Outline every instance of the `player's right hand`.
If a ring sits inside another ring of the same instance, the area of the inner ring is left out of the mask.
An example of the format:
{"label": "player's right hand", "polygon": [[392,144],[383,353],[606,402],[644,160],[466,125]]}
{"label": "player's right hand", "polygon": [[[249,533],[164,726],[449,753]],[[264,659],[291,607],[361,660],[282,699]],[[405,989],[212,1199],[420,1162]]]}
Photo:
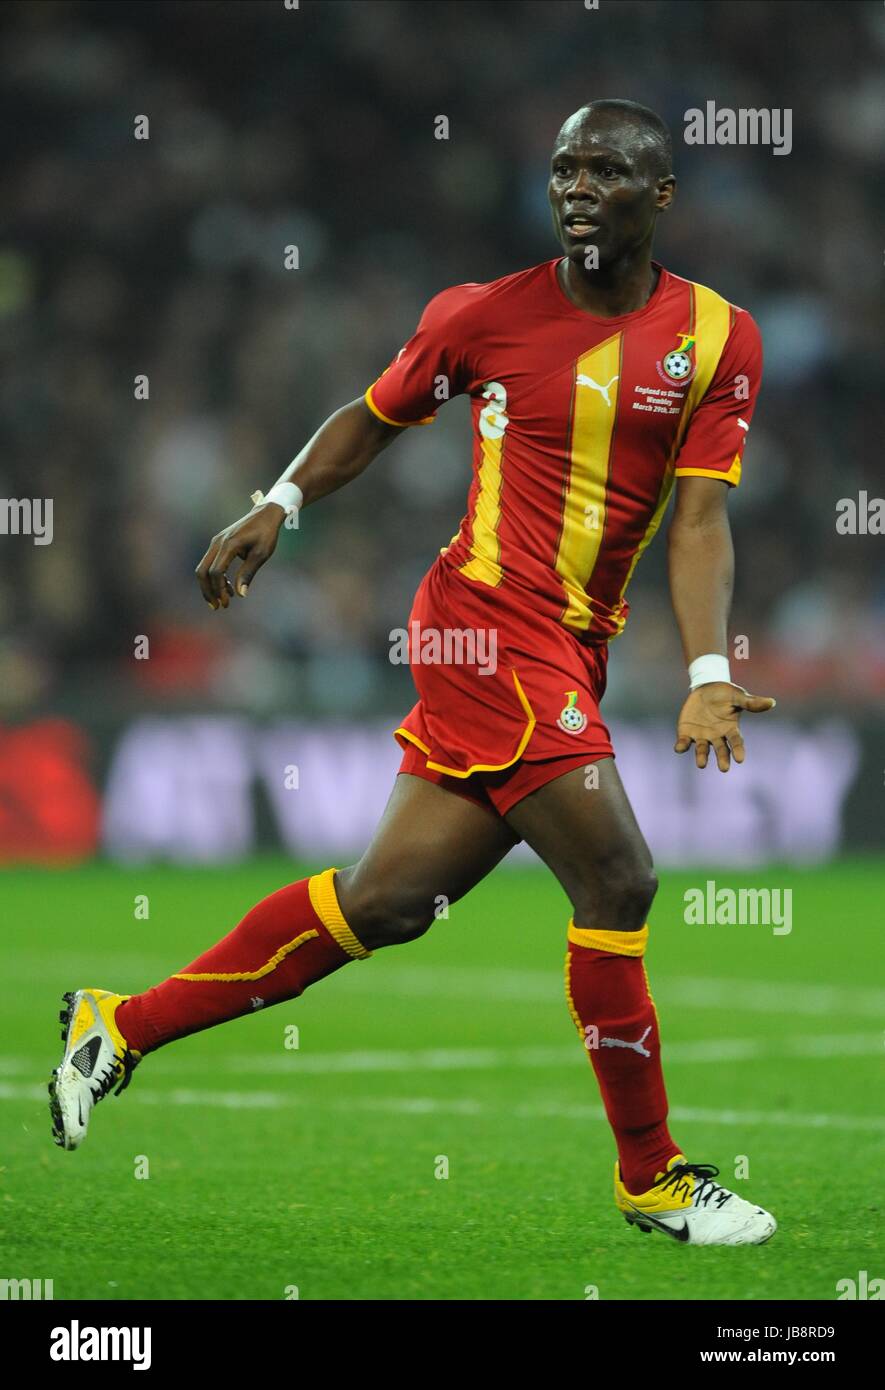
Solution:
{"label": "player's right hand", "polygon": [[[203,595],[212,609],[227,608],[234,593],[244,598],[254,576],[275,550],[280,529],[286,514],[283,508],[275,503],[263,503],[214,537],[195,572]],[[233,578],[228,573],[229,567],[237,558],[242,562]]]}

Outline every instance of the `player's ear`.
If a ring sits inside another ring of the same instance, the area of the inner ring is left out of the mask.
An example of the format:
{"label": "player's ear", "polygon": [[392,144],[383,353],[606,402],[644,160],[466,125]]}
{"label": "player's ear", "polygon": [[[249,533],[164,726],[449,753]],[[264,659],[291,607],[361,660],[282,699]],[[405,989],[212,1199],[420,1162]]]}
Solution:
{"label": "player's ear", "polygon": [[671,174],[657,181],[656,192],[656,205],[659,211],[664,211],[668,209],[675,198],[676,188],[675,176]]}

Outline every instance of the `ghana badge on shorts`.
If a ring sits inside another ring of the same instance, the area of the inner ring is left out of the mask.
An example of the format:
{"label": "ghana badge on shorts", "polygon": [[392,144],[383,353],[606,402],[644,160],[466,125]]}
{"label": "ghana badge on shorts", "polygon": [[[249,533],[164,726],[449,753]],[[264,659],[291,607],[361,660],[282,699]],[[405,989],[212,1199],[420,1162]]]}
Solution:
{"label": "ghana badge on shorts", "polygon": [[558,727],[565,732],[574,735],[582,733],[587,726],[587,715],[577,707],[578,693],[577,689],[565,693],[567,702],[556,721]]}

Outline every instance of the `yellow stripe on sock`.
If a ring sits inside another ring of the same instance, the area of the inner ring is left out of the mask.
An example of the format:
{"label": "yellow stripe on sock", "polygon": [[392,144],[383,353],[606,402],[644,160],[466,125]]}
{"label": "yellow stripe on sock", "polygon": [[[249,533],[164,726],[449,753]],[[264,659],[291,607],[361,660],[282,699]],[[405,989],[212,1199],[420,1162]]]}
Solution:
{"label": "yellow stripe on sock", "polygon": [[313,928],[304,932],[283,946],[259,969],[249,972],[215,973],[182,973],[171,976],[174,979],[201,982],[253,982],[269,974],[290,954],[306,942],[319,936],[319,932]]}
{"label": "yellow stripe on sock", "polygon": [[575,926],[574,921],[570,920],[568,930],[568,941],[572,944],[587,948],[600,950],[612,954],[631,957],[641,957],[645,951],[649,935],[648,923],[639,930],[632,932],[606,931],[589,929],[580,929]]}
{"label": "yellow stripe on sock", "polygon": [[310,899],[314,910],[336,942],[347,954],[356,959],[368,958],[372,953],[364,947],[352,931],[342,913],[337,898],[334,885],[335,868],[331,868],[318,875],[311,877],[308,884]]}
{"label": "yellow stripe on sock", "polygon": [[569,1012],[581,1038],[584,1039],[584,1028],[574,1002],[571,986],[571,953],[567,951],[565,958],[565,993]]}
{"label": "yellow stripe on sock", "polygon": [[647,969],[643,960],[643,971],[648,994],[655,1016],[656,1022],[658,1026],[658,1033],[660,1038],[660,1021],[656,1004],[651,992]]}

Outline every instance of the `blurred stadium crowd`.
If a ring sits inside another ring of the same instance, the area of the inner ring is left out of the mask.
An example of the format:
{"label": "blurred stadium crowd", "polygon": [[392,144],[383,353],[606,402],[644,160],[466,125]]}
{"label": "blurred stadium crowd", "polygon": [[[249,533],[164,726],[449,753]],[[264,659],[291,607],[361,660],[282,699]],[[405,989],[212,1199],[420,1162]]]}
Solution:
{"label": "blurred stadium crowd", "polygon": [[[404,625],[419,576],[458,527],[470,474],[466,402],[450,402],[434,426],[400,438],[353,487],[307,512],[242,605],[215,615],[201,602],[192,573],[212,534],[247,510],[252,489],[269,486],[329,412],[364,392],[410,334],[426,300],[447,284],[488,280],[557,255],[545,199],[549,146],[564,116],[594,96],[627,96],[655,107],[673,126],[679,201],[660,228],[656,254],[675,272],[706,283],[754,314],[764,334],[767,373],[732,513],[739,565],[732,631],[750,639],[744,683],[809,707],[879,702],[885,690],[885,593],[880,538],[837,534],[837,500],[883,492],[882,212],[885,205],[885,9],[881,4],[603,0],[596,12],[576,0],[307,0],[290,10],[279,0],[74,3],[5,3],[0,14],[0,109],[6,133],[0,241],[0,495],[54,498],[53,544],[0,537],[0,711],[180,708],[356,714],[400,709],[411,700],[408,673],[388,662],[389,630]],[[659,539],[631,585],[632,619],[612,653],[609,710],[647,712],[685,683]],[[793,108],[793,152],[783,158],[762,147],[685,147],[684,111],[712,99],[720,106]],[[133,659],[138,636],[150,637],[150,661]],[[434,139],[436,115],[449,116],[450,139]],[[135,117],[149,117],[149,140],[134,139]],[[149,400],[135,399],[135,376],[148,376]],[[299,269],[283,268],[288,245],[299,247]]]}

